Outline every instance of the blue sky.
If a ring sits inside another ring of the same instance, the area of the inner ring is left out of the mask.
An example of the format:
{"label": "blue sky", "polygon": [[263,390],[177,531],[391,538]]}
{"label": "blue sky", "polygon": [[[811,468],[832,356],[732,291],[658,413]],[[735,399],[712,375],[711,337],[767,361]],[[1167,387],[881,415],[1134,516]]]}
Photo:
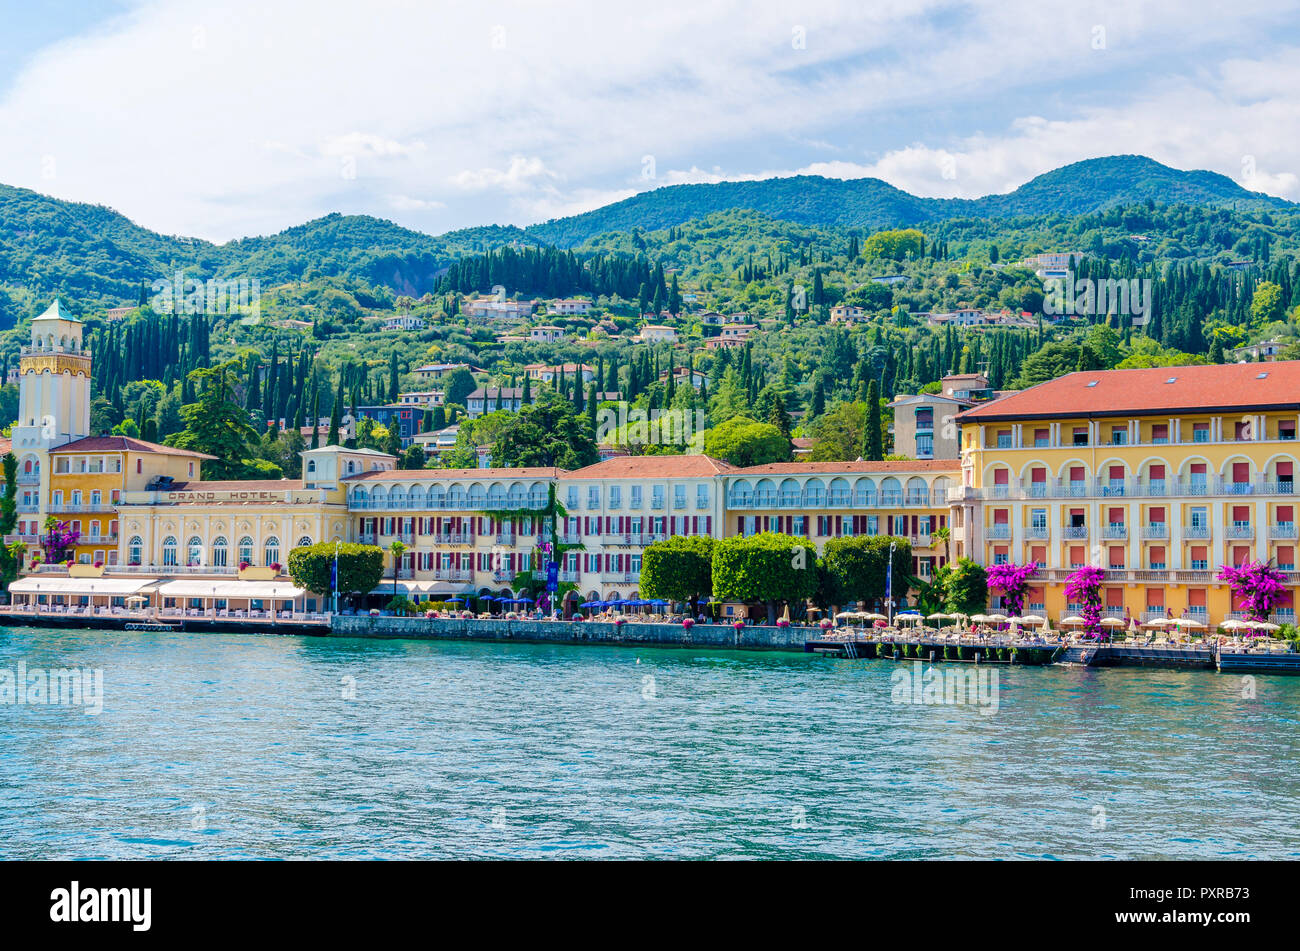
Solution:
{"label": "blue sky", "polygon": [[1051,168],[1101,154],[1141,153],[1176,167],[1214,169],[1253,189],[1300,201],[1300,36],[1293,0],[1253,0],[1230,11],[1209,0],[1048,3],[1032,0],[805,0],[699,0],[630,4],[577,0],[404,3],[396,0],[127,0],[26,4],[3,0],[0,62],[0,182],[111,206],[154,230],[221,240],[279,230],[332,211],[374,214],[432,233],[485,223],[525,224],[581,211],[660,185],[798,174],[880,178],[916,194],[959,198],[1006,191]]}

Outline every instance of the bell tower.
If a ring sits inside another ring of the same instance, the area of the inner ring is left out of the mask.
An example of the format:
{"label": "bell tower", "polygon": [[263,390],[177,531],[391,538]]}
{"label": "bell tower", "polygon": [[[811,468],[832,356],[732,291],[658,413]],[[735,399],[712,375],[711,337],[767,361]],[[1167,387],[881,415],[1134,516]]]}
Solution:
{"label": "bell tower", "polygon": [[31,502],[23,503],[26,494],[20,496],[20,505],[33,504],[42,519],[47,512],[50,495],[50,476],[49,451],[89,435],[90,417],[91,356],[83,347],[83,326],[77,318],[63,312],[57,299],[44,313],[32,321],[30,346],[21,347],[19,371],[20,398],[18,419],[11,431],[12,450],[22,466],[25,461],[34,462],[34,471],[39,473],[39,490]]}
{"label": "bell tower", "polygon": [[30,346],[22,348],[20,358],[20,395],[19,418],[12,431],[14,450],[48,450],[89,435],[91,360],[89,352],[83,349],[83,326],[78,319],[63,312],[57,299],[44,313],[32,321]]}

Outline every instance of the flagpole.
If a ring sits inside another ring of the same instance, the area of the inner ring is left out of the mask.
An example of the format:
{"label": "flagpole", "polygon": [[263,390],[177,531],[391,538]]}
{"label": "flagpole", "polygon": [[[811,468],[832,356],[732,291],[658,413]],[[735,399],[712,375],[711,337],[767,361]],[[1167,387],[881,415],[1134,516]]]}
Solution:
{"label": "flagpole", "polygon": [[336,540],[332,575],[333,611],[334,615],[338,613],[338,559],[340,542]]}

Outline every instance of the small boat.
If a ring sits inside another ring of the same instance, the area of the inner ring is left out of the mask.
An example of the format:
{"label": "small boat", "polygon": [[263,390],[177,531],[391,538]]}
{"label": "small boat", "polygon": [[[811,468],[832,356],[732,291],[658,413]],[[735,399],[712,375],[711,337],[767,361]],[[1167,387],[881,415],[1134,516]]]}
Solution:
{"label": "small boat", "polygon": [[144,622],[128,622],[125,626],[125,630],[130,631],[151,632],[155,633],[172,632],[181,630],[180,624],[152,621]]}

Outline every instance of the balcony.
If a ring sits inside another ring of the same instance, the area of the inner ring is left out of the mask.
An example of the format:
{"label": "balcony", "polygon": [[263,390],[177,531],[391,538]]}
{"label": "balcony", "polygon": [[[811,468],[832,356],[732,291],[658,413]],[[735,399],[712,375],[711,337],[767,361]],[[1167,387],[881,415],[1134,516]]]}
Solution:
{"label": "balcony", "polygon": [[1009,540],[1012,536],[1010,525],[998,524],[989,527],[988,532],[988,538],[991,540]]}
{"label": "balcony", "polygon": [[1088,530],[1086,526],[1067,526],[1063,528],[1062,535],[1064,539],[1071,540],[1082,540],[1088,538]]}
{"label": "balcony", "polygon": [[1248,523],[1236,522],[1226,528],[1225,534],[1228,539],[1240,540],[1253,539],[1255,535],[1253,527]]}
{"label": "balcony", "polygon": [[373,533],[360,533],[358,536],[358,543],[372,545],[377,544],[377,536]]}
{"label": "balcony", "polygon": [[605,582],[626,583],[637,583],[639,580],[640,571],[635,572],[625,571],[621,572],[615,571],[610,571],[606,572],[601,572],[601,580]]}
{"label": "balcony", "polygon": [[557,535],[558,543],[567,545],[574,544],[582,544],[582,536],[577,533],[561,533]]}
{"label": "balcony", "polygon": [[1026,529],[1025,537],[1030,540],[1047,540],[1050,536],[1050,529],[1046,526],[1032,526]]}
{"label": "balcony", "polygon": [[1193,539],[1197,540],[1208,539],[1210,536],[1210,530],[1208,526],[1202,525],[1189,525],[1183,527],[1183,537],[1186,539]]}
{"label": "balcony", "polygon": [[36,485],[40,483],[41,476],[39,472],[19,472],[17,476],[16,480],[19,485]]}
{"label": "balcony", "polygon": [[494,535],[495,543],[499,545],[513,545],[521,537],[512,532],[501,532]]}
{"label": "balcony", "polygon": [[473,576],[472,570],[463,568],[434,568],[434,580],[455,581],[471,581]]}
{"label": "balcony", "polygon": [[1142,535],[1143,539],[1160,540],[1169,539],[1168,528],[1165,523],[1150,523],[1142,527]]}
{"label": "balcony", "polygon": [[65,503],[52,504],[49,509],[50,513],[67,514],[108,514],[116,511],[116,506],[99,503],[90,503],[69,502]]}
{"label": "balcony", "polygon": [[1120,523],[1112,523],[1107,525],[1103,528],[1102,535],[1103,539],[1108,540],[1124,540],[1128,538],[1128,532],[1126,524]]}
{"label": "balcony", "polygon": [[1271,524],[1269,530],[1269,537],[1273,539],[1297,539],[1297,528],[1294,522],[1279,523]]}
{"label": "balcony", "polygon": [[435,545],[447,545],[470,544],[473,542],[473,536],[466,533],[447,533],[428,536],[428,542]]}

